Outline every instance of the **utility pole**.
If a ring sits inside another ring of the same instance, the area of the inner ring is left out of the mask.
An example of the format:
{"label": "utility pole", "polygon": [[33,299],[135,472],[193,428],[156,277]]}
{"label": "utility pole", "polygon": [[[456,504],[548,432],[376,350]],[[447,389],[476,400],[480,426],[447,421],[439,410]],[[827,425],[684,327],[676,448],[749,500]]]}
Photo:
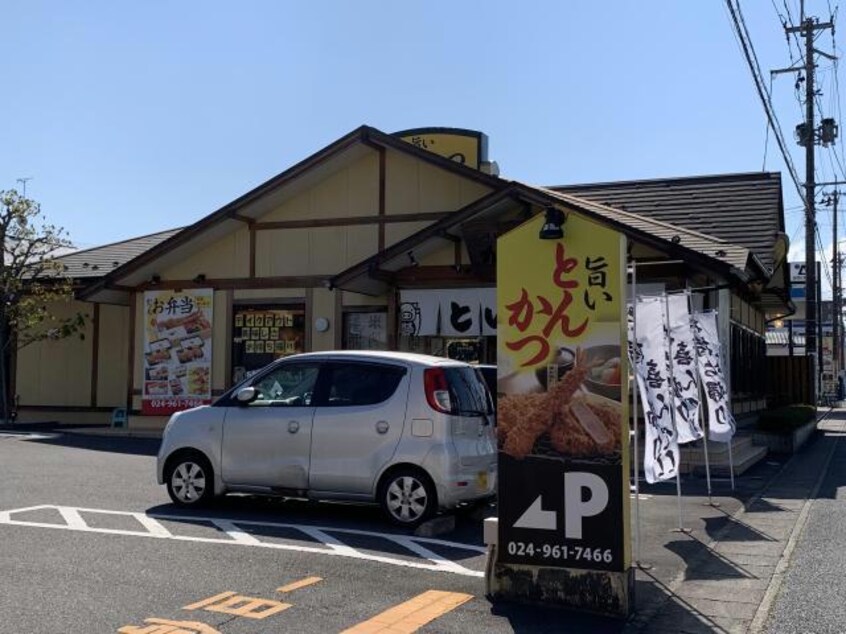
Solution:
{"label": "utility pole", "polygon": [[840,342],[840,296],[841,292],[840,279],[840,270],[838,236],[838,208],[839,190],[835,189],[833,193],[833,223],[832,227],[833,239],[833,269],[832,310],[832,361],[835,383],[839,376],[840,354],[839,356]]}
{"label": "utility pole", "polygon": [[817,382],[822,365],[822,360],[818,350],[819,343],[818,328],[818,309],[819,295],[817,287],[816,230],[815,191],[815,150],[818,134],[815,124],[814,101],[816,95],[815,84],[815,53],[834,59],[832,55],[816,50],[814,46],[814,36],[817,31],[833,28],[833,22],[820,22],[818,18],[805,16],[803,2],[801,2],[800,26],[785,26],[785,31],[788,37],[792,34],[798,34],[804,38],[804,65],[772,71],[772,75],[787,72],[804,72],[805,80],[805,121],[796,128],[799,145],[805,146],[806,162],[805,195],[806,216],[805,220],[806,272],[806,311],[805,322],[806,354],[817,356],[814,371],[808,373],[808,393],[811,404],[817,404]]}

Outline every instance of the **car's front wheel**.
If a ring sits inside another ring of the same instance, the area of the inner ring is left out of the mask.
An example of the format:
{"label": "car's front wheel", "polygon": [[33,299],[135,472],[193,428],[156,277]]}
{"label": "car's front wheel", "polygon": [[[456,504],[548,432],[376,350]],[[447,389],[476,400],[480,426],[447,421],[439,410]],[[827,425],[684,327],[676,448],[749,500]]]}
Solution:
{"label": "car's front wheel", "polygon": [[388,474],[383,480],[379,489],[379,501],[384,513],[393,523],[408,527],[415,527],[435,514],[437,507],[437,495],[434,485],[428,475],[416,469],[406,468],[396,470]]}
{"label": "car's front wheel", "polygon": [[211,501],[214,495],[213,473],[212,468],[208,460],[200,454],[192,452],[183,454],[170,461],[166,477],[168,494],[174,503],[180,506],[186,507],[190,506],[194,507],[204,505]]}

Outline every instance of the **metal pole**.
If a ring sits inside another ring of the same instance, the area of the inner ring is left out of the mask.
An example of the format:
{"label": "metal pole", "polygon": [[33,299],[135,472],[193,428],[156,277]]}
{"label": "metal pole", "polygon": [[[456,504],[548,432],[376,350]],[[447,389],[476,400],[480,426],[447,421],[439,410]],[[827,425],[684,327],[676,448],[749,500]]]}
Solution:
{"label": "metal pole", "polygon": [[736,490],[735,489],[735,483],[733,462],[732,447],[733,441],[733,437],[728,440],[728,450],[730,473],[730,478],[732,491]]}
{"label": "metal pole", "polygon": [[[708,500],[706,504],[710,506],[718,507],[720,503],[714,503],[712,499],[712,492],[710,466],[708,444],[708,437],[707,418],[703,399],[700,398],[698,406],[703,434],[703,440],[702,438],[706,472],[706,481]],[[698,349],[694,340],[694,354],[698,373],[698,366],[699,362]],[[697,396],[702,396],[698,392]],[[691,314],[689,305],[689,314]]]}
{"label": "metal pole", "polygon": [[817,286],[817,357],[818,361],[817,368],[818,390],[818,400],[823,394],[823,381],[822,381],[824,369],[823,348],[823,325],[821,272],[822,266],[822,262],[817,262],[817,276],[816,280]]}
{"label": "metal pole", "polygon": [[[669,309],[668,295],[664,292],[663,296],[665,323],[665,341],[667,346],[669,362],[670,404],[671,419],[673,428],[676,434],[678,433],[675,417],[675,402],[674,371],[672,355],[670,328]],[[678,513],[679,524],[678,529],[673,529],[678,532],[689,533],[690,529],[685,528],[683,524],[680,473],[679,465],[677,465],[676,481]]]}
{"label": "metal pole", "polygon": [[[638,399],[639,387],[636,366],[632,370],[632,376],[634,376],[633,395],[632,401],[633,405],[634,451],[635,507],[635,564],[641,569],[651,569],[651,565],[643,562],[641,556],[641,531],[639,485],[640,474],[638,410]],[[634,340],[633,345],[637,346],[637,262],[632,262],[632,286],[633,322],[632,335]]]}

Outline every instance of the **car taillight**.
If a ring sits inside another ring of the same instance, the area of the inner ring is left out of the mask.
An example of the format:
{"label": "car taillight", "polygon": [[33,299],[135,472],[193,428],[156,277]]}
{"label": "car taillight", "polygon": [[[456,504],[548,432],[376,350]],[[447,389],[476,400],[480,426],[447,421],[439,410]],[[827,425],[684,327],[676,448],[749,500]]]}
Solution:
{"label": "car taillight", "polygon": [[442,368],[431,368],[424,371],[424,383],[426,396],[428,404],[436,411],[449,414],[452,409],[446,374]]}

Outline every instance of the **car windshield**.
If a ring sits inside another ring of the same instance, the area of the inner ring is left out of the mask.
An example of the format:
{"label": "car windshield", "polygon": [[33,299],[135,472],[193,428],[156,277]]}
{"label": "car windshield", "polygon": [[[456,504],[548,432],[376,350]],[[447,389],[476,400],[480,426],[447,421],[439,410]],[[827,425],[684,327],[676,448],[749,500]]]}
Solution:
{"label": "car windshield", "polygon": [[445,372],[448,384],[452,409],[455,414],[489,414],[493,411],[491,398],[485,383],[476,368],[468,367],[460,368],[446,368]]}

